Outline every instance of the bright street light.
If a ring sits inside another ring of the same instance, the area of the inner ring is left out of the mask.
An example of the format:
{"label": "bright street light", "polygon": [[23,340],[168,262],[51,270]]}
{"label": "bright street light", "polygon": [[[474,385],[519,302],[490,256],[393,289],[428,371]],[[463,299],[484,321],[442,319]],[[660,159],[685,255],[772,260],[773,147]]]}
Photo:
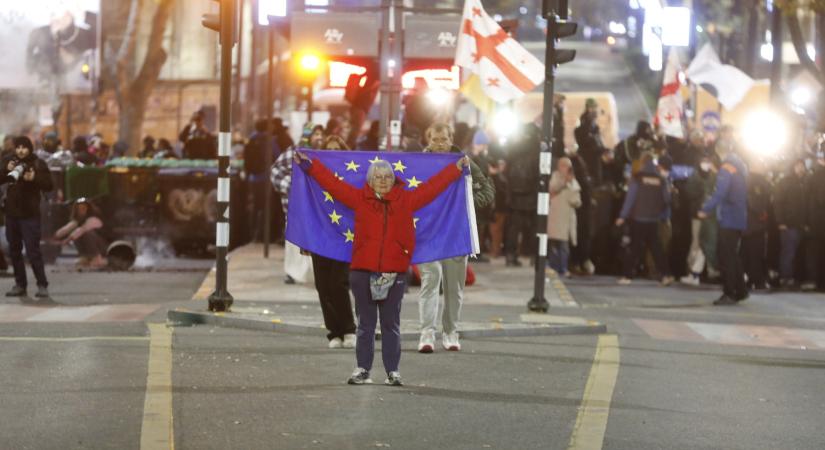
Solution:
{"label": "bright street light", "polygon": [[798,107],[802,107],[805,106],[812,100],[813,96],[810,90],[806,87],[796,87],[791,93],[791,100],[792,104]]}
{"label": "bright street light", "polygon": [[745,148],[763,157],[774,156],[787,144],[789,130],[787,122],[782,116],[768,109],[761,109],[753,112],[746,116],[742,123],[741,132],[741,137]]}
{"label": "bright street light", "polygon": [[441,107],[445,105],[450,101],[452,96],[448,91],[444,89],[437,88],[428,90],[425,94],[426,99],[434,106]]}
{"label": "bright street light", "polygon": [[515,134],[519,126],[519,121],[517,116],[514,111],[508,108],[503,108],[495,111],[492,118],[492,128],[496,135],[501,139],[505,139]]}
{"label": "bright street light", "polygon": [[302,69],[308,72],[312,72],[317,71],[320,66],[320,58],[313,54],[306,54],[301,57],[300,64]]}

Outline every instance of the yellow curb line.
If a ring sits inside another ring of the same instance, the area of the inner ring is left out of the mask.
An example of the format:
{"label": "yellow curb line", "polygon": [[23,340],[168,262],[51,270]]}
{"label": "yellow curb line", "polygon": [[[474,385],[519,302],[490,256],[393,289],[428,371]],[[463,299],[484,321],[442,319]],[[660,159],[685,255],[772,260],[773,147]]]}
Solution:
{"label": "yellow curb line", "polygon": [[75,337],[32,337],[22,336],[18,337],[4,336],[0,336],[0,341],[34,341],[57,342],[67,342],[90,341],[145,341],[150,339],[148,337],[138,336],[97,336]]}
{"label": "yellow curb line", "polygon": [[616,335],[599,335],[593,362],[587,382],[574,429],[568,446],[568,450],[598,450],[602,448],[607,425],[611,401],[617,378],[620,363],[618,339]]}
{"label": "yellow curb line", "polygon": [[172,329],[165,324],[151,323],[147,324],[150,331],[150,344],[146,387],[140,445],[141,450],[174,449],[174,436],[172,402]]}

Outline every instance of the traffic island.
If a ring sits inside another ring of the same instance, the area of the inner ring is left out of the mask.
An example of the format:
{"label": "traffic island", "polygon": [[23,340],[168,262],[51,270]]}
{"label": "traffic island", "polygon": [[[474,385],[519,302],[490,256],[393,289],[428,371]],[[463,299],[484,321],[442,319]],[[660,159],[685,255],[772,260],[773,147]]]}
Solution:
{"label": "traffic island", "polygon": [[[184,308],[177,308],[169,311],[167,317],[171,324],[179,326],[209,325],[213,326],[260,331],[281,332],[320,336],[326,336],[327,332],[318,314],[283,314],[279,311],[273,311],[272,306],[251,306],[236,307],[234,312],[213,312]],[[477,321],[462,321],[460,334],[462,338],[515,337],[561,335],[599,334],[606,333],[607,329],[604,324],[576,317],[556,316],[541,314],[523,314],[510,321],[496,319],[485,322]],[[401,338],[407,340],[417,340],[421,335],[418,320],[401,319]],[[380,328],[376,330],[378,339],[380,339]]]}

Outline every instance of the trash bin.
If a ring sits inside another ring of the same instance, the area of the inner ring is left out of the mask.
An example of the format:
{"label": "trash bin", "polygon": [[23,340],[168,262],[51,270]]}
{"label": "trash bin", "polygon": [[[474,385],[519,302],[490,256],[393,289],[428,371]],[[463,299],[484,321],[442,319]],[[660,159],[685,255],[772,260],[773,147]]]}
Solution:
{"label": "trash bin", "polygon": [[[170,240],[177,254],[190,252],[205,253],[209,247],[215,243],[215,227],[218,215],[217,204],[217,168],[210,167],[194,168],[160,168],[157,178],[159,197],[159,224],[162,235]],[[237,173],[233,172],[230,177],[231,198],[230,217],[230,249],[246,243],[248,231],[244,225],[243,209],[244,192]]]}
{"label": "trash bin", "polygon": [[112,269],[118,271],[125,271],[130,269],[134,264],[136,260],[136,252],[135,248],[131,242],[123,240],[119,240],[111,243],[107,249],[107,254],[108,266]]}

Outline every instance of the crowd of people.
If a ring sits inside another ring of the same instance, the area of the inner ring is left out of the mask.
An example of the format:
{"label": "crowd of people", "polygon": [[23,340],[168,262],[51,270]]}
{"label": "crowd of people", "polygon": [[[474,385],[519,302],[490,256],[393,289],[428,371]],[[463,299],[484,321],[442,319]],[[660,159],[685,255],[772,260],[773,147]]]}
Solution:
{"label": "crowd of people", "polygon": [[[548,184],[547,264],[559,277],[613,275],[622,286],[644,277],[668,285],[676,281],[692,287],[707,282],[723,284],[723,294],[714,304],[731,305],[747,299],[751,291],[773,288],[812,290],[825,288],[825,216],[819,213],[825,206],[825,148],[819,140],[789,157],[768,159],[741,148],[734,130],[726,126],[709,135],[693,129],[686,140],[663,135],[649,122],[639,121],[634,133],[611,148],[604,145],[597,120],[600,106],[589,98],[574,133],[576,145],[564,145],[564,96],[554,97],[553,172]],[[501,258],[508,268],[536,262],[541,130],[533,123],[523,124],[515,134],[497,137],[493,131],[460,123],[404,123],[400,152],[462,152],[457,171],[447,167],[433,181],[430,197],[413,202],[421,208],[468,166],[471,176],[481,253],[469,259],[478,264]],[[233,136],[233,159],[242,159],[253,239],[262,239],[265,194],[272,185],[281,222],[286,216],[294,161],[336,197],[356,210],[356,222],[373,220],[358,212],[357,201],[393,202],[400,199],[391,165],[382,160],[371,164],[365,188],[374,196],[356,196],[317,161],[311,161],[300,149],[376,150],[380,147],[378,121],[356,130],[344,116],[330,119],[325,125],[305,124],[298,143],[294,143],[282,119],[259,120],[248,138]],[[357,367],[348,381],[354,385],[370,382],[374,333],[379,317],[385,342],[383,358],[389,385],[400,385],[400,305],[410,273],[409,255],[375,252],[365,245],[354,245],[362,250],[350,264],[309,253],[330,348],[356,348]],[[48,167],[54,164],[96,166],[128,152],[123,143],[116,143],[111,151],[99,136],[77,137],[66,151],[54,133],[46,133],[36,147],[27,136],[7,136],[3,143],[1,182],[7,185],[4,206],[7,238],[17,284],[8,295],[25,295],[27,286],[22,256],[24,245],[37,278],[39,296],[48,296],[46,277],[39,254],[39,193],[51,189]],[[445,350],[460,351],[459,327],[469,255],[418,265],[422,287],[419,294],[420,335],[418,352],[433,353],[440,315],[442,345]],[[203,112],[196,112],[179,136],[178,152],[168,140],[146,136],[138,157],[212,159],[217,156],[215,135],[205,127]],[[101,221],[94,205],[82,198],[74,205],[70,221],[51,238],[60,243],[74,242],[89,263],[100,267],[103,241],[99,236]],[[410,212],[397,209],[398,230],[413,226],[402,219]],[[392,267],[392,272],[374,273],[378,267]],[[414,247],[414,233],[408,230],[409,245]],[[355,296],[355,316],[349,294]],[[286,283],[296,282],[287,274]]]}
{"label": "crowd of people", "polygon": [[[818,140],[802,146],[790,155],[769,157],[750,152],[739,144],[734,128],[725,126],[711,135],[693,129],[686,140],[660,134],[649,122],[639,121],[635,133],[611,149],[603,145],[597,123],[597,105],[590,101],[574,133],[577,145],[566,149],[550,184],[551,206],[549,225],[552,267],[562,276],[600,274],[619,275],[619,284],[630,284],[634,278],[648,277],[667,285],[677,280],[686,285],[722,282],[725,294],[717,304],[730,304],[747,299],[749,291],[773,288],[813,290],[825,288],[825,234],[820,213],[825,202],[825,156]],[[572,247],[569,266],[567,262],[567,242]]]}

